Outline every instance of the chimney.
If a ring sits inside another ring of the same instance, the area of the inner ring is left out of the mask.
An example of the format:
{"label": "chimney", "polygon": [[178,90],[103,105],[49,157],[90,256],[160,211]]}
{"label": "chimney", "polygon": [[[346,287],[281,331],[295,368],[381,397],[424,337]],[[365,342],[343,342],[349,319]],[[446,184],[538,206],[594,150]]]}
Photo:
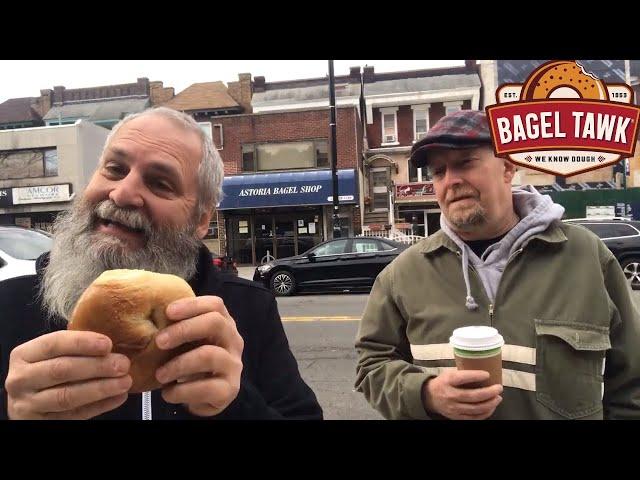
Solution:
{"label": "chimney", "polygon": [[164,104],[170,100],[175,96],[175,92],[173,87],[163,87],[163,81],[155,81],[149,83],[149,97],[151,106],[155,106]]}
{"label": "chimney", "polygon": [[44,89],[39,91],[41,95],[38,101],[39,112],[41,116],[45,116],[47,112],[51,109],[52,105],[52,89]]}
{"label": "chimney", "polygon": [[363,69],[363,81],[366,83],[371,83],[375,81],[374,66],[365,66]]}
{"label": "chimney", "polygon": [[240,89],[240,101],[238,101],[242,108],[244,113],[252,113],[252,107],[251,103],[252,97],[252,77],[251,73],[243,73],[238,75],[239,79]]}
{"label": "chimney", "polygon": [[359,65],[354,67],[350,67],[349,76],[349,83],[360,83],[360,73],[361,69]]}
{"label": "chimney", "polygon": [[264,92],[266,88],[265,87],[265,77],[263,76],[258,76],[254,78],[253,92]]}
{"label": "chimney", "polygon": [[63,86],[54,86],[53,92],[52,103],[61,105],[64,104],[64,99],[65,87]]}
{"label": "chimney", "polygon": [[137,82],[136,94],[145,95],[150,95],[150,84],[149,79],[145,77],[140,77],[142,78],[137,78]]}

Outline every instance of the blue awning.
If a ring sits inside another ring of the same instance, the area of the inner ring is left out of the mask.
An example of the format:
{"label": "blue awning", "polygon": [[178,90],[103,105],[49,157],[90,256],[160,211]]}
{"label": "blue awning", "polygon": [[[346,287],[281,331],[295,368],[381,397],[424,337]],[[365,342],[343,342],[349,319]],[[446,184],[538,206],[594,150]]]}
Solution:
{"label": "blue awning", "polygon": [[[333,195],[331,170],[308,171],[229,176],[224,178],[223,187],[224,197],[218,209],[220,210],[308,205],[332,205]],[[339,200],[340,204],[354,204],[358,203],[355,169],[343,169],[338,171],[338,180]]]}

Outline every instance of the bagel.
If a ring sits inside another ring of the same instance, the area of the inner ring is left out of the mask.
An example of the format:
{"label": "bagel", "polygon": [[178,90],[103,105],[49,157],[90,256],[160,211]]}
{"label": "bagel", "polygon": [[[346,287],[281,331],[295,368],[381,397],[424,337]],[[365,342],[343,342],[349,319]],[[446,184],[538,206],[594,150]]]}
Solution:
{"label": "bagel", "polygon": [[524,84],[521,97],[522,100],[549,99],[554,92],[560,88],[568,88],[577,94],[579,98],[597,100],[608,100],[608,92],[603,82],[584,71],[583,67],[574,61],[554,61],[543,65],[533,72]]}
{"label": "bagel", "polygon": [[149,271],[117,269],[105,271],[83,292],[74,309],[67,329],[93,331],[108,336],[113,342],[112,352],[126,355],[131,361],[130,374],[134,380],[129,393],[139,393],[162,387],[155,377],[156,370],[175,356],[191,348],[186,345],[170,350],[162,350],[157,347],[155,340],[156,333],[170,323],[165,314],[167,306],[175,300],[196,296],[186,281],[174,275],[154,273]]}

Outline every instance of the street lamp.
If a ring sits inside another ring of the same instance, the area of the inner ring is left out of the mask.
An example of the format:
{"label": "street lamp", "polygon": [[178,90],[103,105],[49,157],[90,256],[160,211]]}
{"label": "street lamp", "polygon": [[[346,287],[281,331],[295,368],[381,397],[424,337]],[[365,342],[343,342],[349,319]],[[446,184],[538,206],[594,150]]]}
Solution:
{"label": "street lamp", "polygon": [[333,238],[337,238],[341,236],[341,230],[339,216],[339,195],[338,186],[337,163],[336,127],[336,118],[334,70],[333,60],[328,60],[329,72],[329,83],[330,105],[330,133],[331,155],[332,180],[333,188]]}

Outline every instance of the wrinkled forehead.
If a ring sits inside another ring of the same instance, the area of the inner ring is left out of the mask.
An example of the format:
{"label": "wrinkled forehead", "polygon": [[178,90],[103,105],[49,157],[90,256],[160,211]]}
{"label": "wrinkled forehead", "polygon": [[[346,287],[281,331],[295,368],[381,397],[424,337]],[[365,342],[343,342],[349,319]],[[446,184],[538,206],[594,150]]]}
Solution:
{"label": "wrinkled forehead", "polygon": [[155,150],[169,154],[177,159],[195,161],[198,165],[202,155],[202,143],[199,133],[188,128],[178,120],[151,113],[133,119],[122,125],[109,141],[106,149],[111,149],[116,145],[121,150],[126,150],[128,142],[133,142],[151,151]]}

